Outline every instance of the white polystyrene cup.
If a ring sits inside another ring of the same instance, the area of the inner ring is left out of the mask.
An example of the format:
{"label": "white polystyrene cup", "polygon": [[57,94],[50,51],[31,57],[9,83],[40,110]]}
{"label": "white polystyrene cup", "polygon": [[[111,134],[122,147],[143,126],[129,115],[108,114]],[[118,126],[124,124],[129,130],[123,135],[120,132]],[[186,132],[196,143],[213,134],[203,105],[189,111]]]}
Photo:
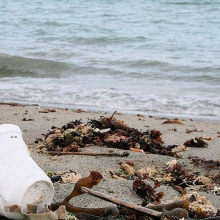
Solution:
{"label": "white polystyrene cup", "polygon": [[[29,152],[25,143],[22,137],[22,133],[19,127],[15,125],[11,124],[2,124],[0,127],[0,195],[0,215],[5,216],[11,219],[23,219],[23,215],[26,214],[27,208],[27,204],[36,205],[40,208],[50,205],[53,199],[54,195],[54,188],[52,182],[46,174],[36,163],[30,156]],[[21,208],[21,213],[10,212],[8,208],[14,205],[16,205]]]}

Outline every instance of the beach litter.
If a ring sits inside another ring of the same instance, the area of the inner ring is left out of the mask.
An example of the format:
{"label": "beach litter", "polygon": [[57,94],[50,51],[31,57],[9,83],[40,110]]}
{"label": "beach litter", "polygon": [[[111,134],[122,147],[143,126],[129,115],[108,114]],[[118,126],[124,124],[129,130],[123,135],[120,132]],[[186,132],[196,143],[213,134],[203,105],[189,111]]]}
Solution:
{"label": "beach litter", "polygon": [[0,127],[0,172],[1,176],[0,183],[0,215],[6,217],[10,219],[23,219],[25,215],[27,218],[31,212],[29,208],[35,206],[36,214],[45,212],[49,212],[46,207],[50,205],[54,196],[54,189],[53,185],[51,181],[46,174],[35,162],[30,156],[28,149],[22,137],[22,133],[19,127],[13,124],[2,124]]}

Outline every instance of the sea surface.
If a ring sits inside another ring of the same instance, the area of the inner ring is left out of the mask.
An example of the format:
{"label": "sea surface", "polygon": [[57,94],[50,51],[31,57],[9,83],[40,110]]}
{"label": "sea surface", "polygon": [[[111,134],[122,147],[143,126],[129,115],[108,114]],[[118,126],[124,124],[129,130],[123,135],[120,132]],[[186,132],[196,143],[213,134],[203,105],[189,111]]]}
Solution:
{"label": "sea surface", "polygon": [[96,111],[119,112],[157,116],[210,119],[220,121],[220,0],[79,0],[0,0],[0,102],[14,102],[26,104],[37,104],[45,106]]}

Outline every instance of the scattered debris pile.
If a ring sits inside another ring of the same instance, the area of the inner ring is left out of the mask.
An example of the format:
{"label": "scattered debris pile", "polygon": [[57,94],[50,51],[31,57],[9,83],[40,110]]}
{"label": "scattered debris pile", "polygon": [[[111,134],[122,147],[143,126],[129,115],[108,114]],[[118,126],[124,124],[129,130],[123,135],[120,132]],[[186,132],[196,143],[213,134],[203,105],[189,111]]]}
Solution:
{"label": "scattered debris pile", "polygon": [[[191,218],[196,219],[219,219],[219,214],[217,208],[212,205],[204,196],[200,196],[199,192],[208,191],[219,196],[220,191],[219,186],[219,176],[214,175],[204,176],[200,175],[197,173],[191,173],[184,168],[176,159],[175,159],[167,163],[163,170],[149,167],[136,169],[134,162],[130,160],[126,162],[120,161],[119,163],[121,170],[118,172],[114,173],[110,171],[111,178],[120,179],[133,179],[133,189],[143,200],[142,205],[136,205],[96,191],[90,190],[93,186],[99,184],[103,177],[98,171],[90,171],[90,176],[82,178],[73,171],[57,173],[54,177],[54,173],[49,173],[54,179],[59,173],[64,184],[63,177],[71,174],[75,176],[74,182],[76,182],[75,186],[72,192],[62,201],[51,205],[51,210],[56,210],[60,205],[64,205],[68,211],[75,213],[78,219],[99,219],[98,216],[103,220],[108,219],[108,217],[103,217],[103,215],[110,216],[115,216],[110,219],[125,219],[116,217],[117,215],[126,216],[126,219],[168,219],[173,220],[182,218],[187,219]],[[87,193],[119,205],[119,207],[114,206],[101,208],[87,208],[77,207],[69,203],[70,199],[83,194]],[[165,184],[177,190],[181,196],[173,201],[166,203],[162,200],[166,192],[161,192],[159,187]]]}
{"label": "scattered debris pile", "polygon": [[[154,181],[154,185],[153,189],[155,189],[162,184],[168,184],[174,188],[182,194],[184,194],[187,190],[191,189],[197,185],[201,187],[201,191],[214,191],[214,188],[218,187],[220,183],[219,174],[210,174],[202,175],[198,172],[190,172],[184,168],[184,166],[175,159],[166,163],[166,167],[162,170],[152,167],[146,167],[135,169],[134,164],[130,165],[130,160],[128,164],[128,162],[119,161],[120,167],[120,172],[110,172],[112,178],[119,179],[117,178],[132,179],[138,178],[142,181],[148,179]],[[218,171],[218,167],[214,168]],[[152,191],[150,194],[153,195]],[[196,188],[199,190],[199,187]],[[141,182],[136,182],[139,183]]]}
{"label": "scattered debris pile", "polygon": [[[119,161],[120,171],[115,173],[111,171],[110,174],[113,178],[118,179],[122,178],[127,179],[134,179],[133,184],[133,188],[139,196],[143,199],[141,206],[145,206],[148,207],[151,203],[150,207],[159,207],[158,205],[164,206],[162,200],[165,192],[161,192],[159,187],[164,184],[171,187],[179,192],[182,200],[186,200],[188,201],[184,206],[184,207],[191,218],[207,218],[212,216],[216,216],[217,210],[205,197],[201,197],[197,192],[209,192],[219,196],[220,189],[219,186],[219,174],[212,174],[202,175],[198,172],[191,172],[185,169],[184,166],[175,159],[166,164],[163,170],[155,169],[157,168],[149,167],[136,169],[134,162],[130,161],[125,162]],[[174,204],[171,208],[183,208],[181,204],[181,206]],[[212,161],[213,164],[218,164],[218,161]],[[214,168],[218,169],[218,167],[214,167]],[[153,184],[151,183],[153,180]]]}
{"label": "scattered debris pile", "polygon": [[[124,122],[113,117],[115,113],[110,117],[105,117],[101,116],[99,120],[93,119],[88,119],[88,123],[84,124],[80,120],[76,120],[68,123],[60,128],[53,127],[51,131],[46,134],[42,145],[39,146],[40,151],[44,148],[47,152],[63,154],[69,152],[78,152],[82,151],[82,148],[93,145],[100,146],[105,146],[113,148],[117,148],[125,150],[134,149],[155,154],[166,155],[170,156],[179,157],[177,145],[165,146],[162,140],[162,133],[158,130],[147,130],[142,132],[137,129],[127,126]],[[184,150],[183,146],[180,150]]]}
{"label": "scattered debris pile", "polygon": [[[65,206],[67,210],[76,214],[77,219],[98,219],[102,220],[107,219],[111,216],[110,220],[111,219],[121,219],[117,216],[126,216],[123,219],[165,219],[170,220],[195,218],[198,219],[219,219],[218,211],[206,198],[199,195],[198,192],[192,192],[184,193],[181,198],[168,203],[160,203],[163,196],[161,192],[157,193],[155,189],[159,187],[160,183],[155,183],[154,187],[146,183],[142,180],[140,178],[136,178],[133,183],[133,189],[139,194],[144,197],[147,204],[144,205],[145,207],[133,204],[119,199],[103,193],[91,190],[92,187],[100,183],[103,178],[99,172],[95,171],[91,171],[89,177],[80,178],[76,183],[72,192],[62,201],[51,204],[50,209],[55,210],[61,206]],[[113,203],[119,206],[112,206],[101,208],[87,208],[77,207],[69,203],[70,199],[83,194],[86,193]],[[172,167],[175,165],[172,163]]]}
{"label": "scattered debris pile", "polygon": [[[219,174],[207,174],[203,175],[198,172],[194,172],[184,169],[186,168],[175,159],[167,163],[164,169],[149,167],[135,168],[135,162],[130,160],[126,162],[119,161],[120,171],[117,172],[109,171],[111,178],[133,180],[133,189],[143,200],[141,205],[137,206],[102,193],[91,190],[93,186],[98,184],[103,178],[101,174],[96,171],[91,171],[90,176],[85,178],[80,178],[80,176],[73,172],[51,174],[51,178],[56,182],[57,180],[63,183],[76,182],[75,187],[71,194],[62,201],[51,205],[51,210],[56,210],[60,205],[64,205],[68,211],[76,213],[77,219],[108,219],[108,216],[116,216],[121,215],[128,219],[154,219],[180,219],[197,218],[195,219],[207,218],[214,219],[213,217],[219,215],[218,211],[205,197],[201,197],[197,192],[211,192],[216,195],[220,194],[219,180],[220,178]],[[76,120],[68,123],[60,128],[54,127],[45,135],[45,139],[39,147],[40,151],[44,151],[50,154],[79,154],[84,153],[84,148],[95,145],[99,146],[129,150],[133,149],[137,151],[170,156],[178,158],[182,156],[178,152],[186,150],[186,147],[207,147],[208,145],[203,137],[188,140],[183,145],[178,145],[166,146],[162,139],[162,133],[158,130],[152,130],[140,131],[125,124],[124,121],[118,120],[114,117],[115,113],[110,117],[101,116],[98,120],[94,119],[88,119],[88,122],[84,124],[81,120]],[[87,193],[119,205],[118,207],[92,208],[86,208],[76,207],[70,204],[69,200],[76,196],[84,194]],[[220,163],[219,161],[206,160],[195,156],[191,156],[188,158],[194,165],[207,169],[219,169]],[[166,192],[159,189],[163,185],[171,187],[179,192],[181,197],[176,200],[169,203],[161,202]],[[164,123],[169,123],[182,124],[178,119],[165,121]],[[130,154],[125,152],[125,154],[116,156],[127,156]]]}

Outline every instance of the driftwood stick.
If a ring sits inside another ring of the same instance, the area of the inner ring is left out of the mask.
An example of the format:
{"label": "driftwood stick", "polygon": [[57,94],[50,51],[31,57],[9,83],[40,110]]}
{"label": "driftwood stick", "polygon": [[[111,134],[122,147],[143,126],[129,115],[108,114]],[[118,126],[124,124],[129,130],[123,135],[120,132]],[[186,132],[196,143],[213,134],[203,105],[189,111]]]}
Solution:
{"label": "driftwood stick", "polygon": [[176,201],[171,203],[163,204],[151,205],[147,205],[147,208],[152,209],[158,211],[163,211],[164,209],[167,210],[172,210],[176,208],[188,208],[189,204],[189,201],[187,200],[178,200],[180,201]]}
{"label": "driftwood stick", "polygon": [[125,157],[129,156],[129,152],[119,153],[100,153],[84,152],[67,152],[51,151],[47,151],[48,154],[53,155],[79,155],[94,156],[112,156]]}
{"label": "driftwood stick", "polygon": [[128,208],[135,210],[139,212],[145,213],[147,215],[153,218],[157,218],[158,219],[162,216],[163,212],[159,212],[154,210],[143,207],[133,204],[126,202],[111,196],[101,193],[85,187],[81,187],[81,191],[82,191],[86,193],[90,194],[94,196],[102,199],[122,206]]}
{"label": "driftwood stick", "polygon": [[111,213],[114,217],[114,213],[116,213],[118,212],[117,208],[112,206],[112,207],[97,208],[91,208],[77,207],[64,200],[61,202],[57,203],[53,203],[50,205],[50,209],[52,210],[56,210],[62,205],[64,205],[65,206],[67,211],[74,213],[84,213],[92,215],[101,216],[102,216],[107,213]]}

